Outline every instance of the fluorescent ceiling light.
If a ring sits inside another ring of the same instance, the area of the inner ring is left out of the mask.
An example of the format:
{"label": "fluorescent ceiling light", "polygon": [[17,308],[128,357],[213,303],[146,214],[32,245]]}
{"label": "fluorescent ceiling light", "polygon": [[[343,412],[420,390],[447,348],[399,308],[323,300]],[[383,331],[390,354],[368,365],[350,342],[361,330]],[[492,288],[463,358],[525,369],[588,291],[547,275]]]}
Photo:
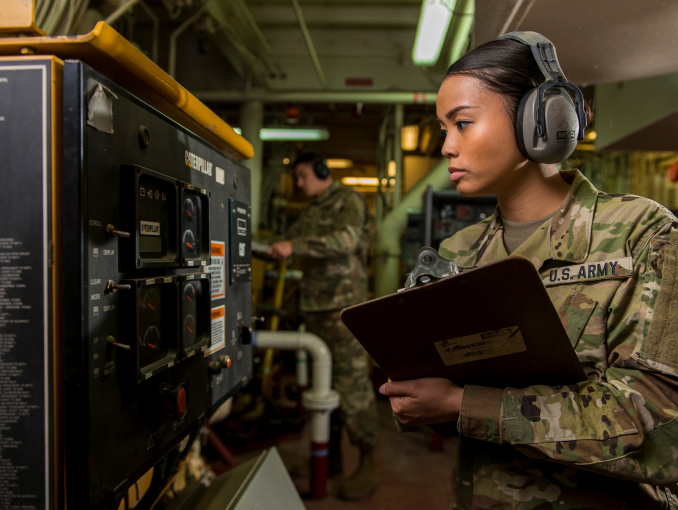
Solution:
{"label": "fluorescent ceiling light", "polygon": [[379,179],[375,177],[374,178],[364,177],[345,177],[341,179],[341,183],[346,185],[355,186],[378,186],[379,182]]}
{"label": "fluorescent ceiling light", "polygon": [[326,166],[331,169],[345,169],[353,167],[353,161],[349,159],[336,159],[330,158],[326,160]]}
{"label": "fluorescent ceiling light", "polygon": [[412,55],[413,60],[416,65],[434,65],[438,59],[444,40],[448,30],[456,0],[423,0],[422,8],[418,24]]}
{"label": "fluorescent ceiling light", "polygon": [[276,128],[264,128],[260,129],[260,139],[263,141],[302,141],[325,140],[329,139],[329,131],[325,128],[274,127]]}

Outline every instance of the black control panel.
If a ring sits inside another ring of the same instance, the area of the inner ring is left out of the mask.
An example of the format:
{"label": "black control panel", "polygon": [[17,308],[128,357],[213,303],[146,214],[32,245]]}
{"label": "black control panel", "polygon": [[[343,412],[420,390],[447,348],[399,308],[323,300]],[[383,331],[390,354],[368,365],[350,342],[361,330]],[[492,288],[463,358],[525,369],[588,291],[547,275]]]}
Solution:
{"label": "black control panel", "polygon": [[68,508],[109,508],[133,482],[203,423],[216,408],[251,378],[251,222],[249,170],[142,102],[79,61],[66,61],[64,68],[64,187],[65,435]]}

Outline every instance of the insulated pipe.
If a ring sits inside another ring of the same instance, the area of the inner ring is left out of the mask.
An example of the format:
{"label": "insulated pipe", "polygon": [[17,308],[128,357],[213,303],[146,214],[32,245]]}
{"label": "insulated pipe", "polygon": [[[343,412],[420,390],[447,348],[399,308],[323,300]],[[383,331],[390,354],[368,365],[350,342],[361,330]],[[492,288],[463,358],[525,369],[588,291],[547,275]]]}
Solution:
{"label": "insulated pipe", "polygon": [[435,189],[450,188],[449,173],[447,169],[448,163],[447,159],[443,159],[423,178],[419,181],[401,201],[384,219],[377,230],[376,235],[374,254],[374,267],[375,277],[374,290],[375,298],[384,296],[396,292],[403,284],[404,275],[400,275],[401,236],[407,225],[407,215],[409,209],[420,209],[423,194],[427,186],[431,185]]}
{"label": "insulated pipe", "polygon": [[255,331],[253,337],[252,347],[291,350],[303,349],[309,352],[313,360],[313,378],[311,388],[304,393],[302,399],[303,405],[311,414],[311,498],[316,499],[324,498],[326,494],[330,424],[330,412],[339,407],[340,399],[339,395],[332,387],[332,361],[331,354],[326,344],[316,335],[304,332],[282,331],[275,332],[267,331]]}

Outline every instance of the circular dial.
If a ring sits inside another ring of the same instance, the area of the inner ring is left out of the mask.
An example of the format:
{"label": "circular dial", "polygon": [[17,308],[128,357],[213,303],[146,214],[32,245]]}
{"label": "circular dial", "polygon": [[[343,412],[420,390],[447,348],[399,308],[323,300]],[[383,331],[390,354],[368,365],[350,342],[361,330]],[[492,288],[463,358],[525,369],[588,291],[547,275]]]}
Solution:
{"label": "circular dial", "polygon": [[201,204],[200,197],[189,192],[186,192],[182,208],[182,254],[184,259],[199,259],[202,254],[202,233]]}
{"label": "circular dial", "polygon": [[154,363],[164,358],[167,353],[167,347],[163,339],[162,314],[162,306],[161,295],[158,286],[146,286],[140,291],[139,324],[139,364],[141,368]]}
{"label": "circular dial", "polygon": [[196,258],[196,255],[198,248],[196,244],[194,232],[189,229],[184,232],[182,240],[182,247],[185,258],[189,259]]}
{"label": "circular dial", "polygon": [[197,320],[198,314],[201,309],[202,287],[199,282],[193,282],[189,281],[184,284],[182,295],[182,331],[183,345],[184,349],[189,348],[201,339],[202,330]]}

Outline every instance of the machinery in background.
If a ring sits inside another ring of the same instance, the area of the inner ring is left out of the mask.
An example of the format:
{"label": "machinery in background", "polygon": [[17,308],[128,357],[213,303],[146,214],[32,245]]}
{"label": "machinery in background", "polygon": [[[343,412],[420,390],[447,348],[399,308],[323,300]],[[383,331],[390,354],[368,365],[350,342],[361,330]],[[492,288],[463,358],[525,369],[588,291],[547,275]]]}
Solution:
{"label": "machinery in background", "polygon": [[236,158],[251,157],[251,146],[108,26],[100,23],[91,34],[70,38],[47,38],[33,26],[19,27],[15,36],[0,40],[0,151],[4,196],[0,206],[0,326],[0,508],[116,509],[136,480],[197,431],[215,409],[248,382],[252,375],[250,175]]}
{"label": "machinery in background", "polygon": [[496,200],[495,196],[469,197],[464,197],[454,190],[440,190],[434,191],[432,187],[428,185],[422,198],[422,210],[408,214],[407,225],[402,240],[402,247],[403,261],[406,267],[406,272],[411,271],[417,260],[417,251],[424,246],[428,246],[437,250],[441,242],[464,228],[492,215],[496,207]]}

